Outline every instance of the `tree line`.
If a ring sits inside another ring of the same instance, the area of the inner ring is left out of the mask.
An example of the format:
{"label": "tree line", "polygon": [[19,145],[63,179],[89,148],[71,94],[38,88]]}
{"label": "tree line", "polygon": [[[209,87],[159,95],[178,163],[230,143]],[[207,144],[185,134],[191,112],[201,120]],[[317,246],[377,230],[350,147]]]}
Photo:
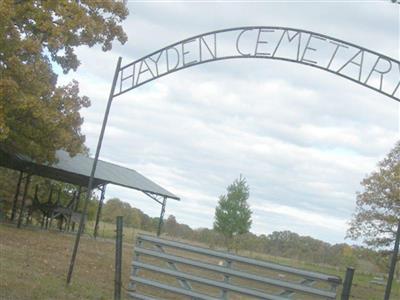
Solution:
{"label": "tree line", "polygon": [[[375,267],[374,271],[384,271],[387,265],[387,257],[382,253],[360,246],[352,246],[345,243],[335,244],[334,245],[308,236],[302,236],[296,233],[289,231],[275,231],[270,234],[264,234],[258,235],[248,232],[237,236],[235,244],[236,251],[248,251],[254,253],[260,253],[303,261],[318,264],[326,264],[339,267],[352,266],[356,267],[362,260],[370,262]],[[194,229],[186,224],[179,223],[174,215],[169,215],[164,222],[162,233],[172,238],[186,240],[202,244],[213,249],[226,249],[226,244],[224,235],[215,229],[203,228]],[[159,218],[149,216],[140,210],[117,198],[112,198],[107,201],[103,207],[102,222],[115,223],[116,215],[122,215],[124,218],[124,226],[131,227],[139,230],[148,231],[155,233],[157,229]]]}

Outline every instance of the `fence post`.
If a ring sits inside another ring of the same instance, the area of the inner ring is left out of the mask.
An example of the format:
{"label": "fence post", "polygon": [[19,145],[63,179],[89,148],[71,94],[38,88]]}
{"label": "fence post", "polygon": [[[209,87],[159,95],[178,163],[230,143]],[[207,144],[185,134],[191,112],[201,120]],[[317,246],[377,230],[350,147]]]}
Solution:
{"label": "fence post", "polygon": [[120,300],[121,298],[121,284],[122,286],[121,278],[122,252],[122,248],[123,226],[123,217],[121,216],[117,216],[116,221],[116,240],[115,261],[115,277],[114,296],[114,300]]}
{"label": "fence post", "polygon": [[345,279],[343,284],[343,288],[341,298],[341,300],[347,300],[350,298],[350,294],[352,285],[352,282],[355,270],[354,268],[348,267],[346,271]]}
{"label": "fence post", "polygon": [[400,219],[399,221],[396,235],[395,244],[390,265],[389,273],[386,286],[384,300],[389,300],[391,292],[392,284],[396,266],[397,259],[399,251],[400,237]]}

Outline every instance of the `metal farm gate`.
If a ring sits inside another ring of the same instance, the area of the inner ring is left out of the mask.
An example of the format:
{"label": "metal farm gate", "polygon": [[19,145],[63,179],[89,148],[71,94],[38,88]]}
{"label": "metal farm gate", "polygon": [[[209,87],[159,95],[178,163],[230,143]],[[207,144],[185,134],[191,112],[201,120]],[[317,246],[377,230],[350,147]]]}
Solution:
{"label": "metal farm gate", "polygon": [[[133,299],[147,300],[170,299],[202,299],[206,300],[229,299],[269,299],[273,300],[302,299],[337,299],[338,286],[343,285],[340,277],[298,269],[278,264],[245,257],[146,235],[139,235],[136,242],[128,295]],[[341,299],[348,299],[354,270],[349,268],[343,286]]]}

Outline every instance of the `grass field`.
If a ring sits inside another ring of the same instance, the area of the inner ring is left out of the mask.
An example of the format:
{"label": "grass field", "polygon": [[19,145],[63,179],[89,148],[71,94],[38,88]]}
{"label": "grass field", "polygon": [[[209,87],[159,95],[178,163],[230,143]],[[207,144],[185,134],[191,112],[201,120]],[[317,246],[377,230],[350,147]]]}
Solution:
{"label": "grass field", "polygon": [[[15,227],[0,224],[0,299],[97,299],[113,299],[114,261],[114,240],[103,238],[95,240],[87,236],[82,238],[72,284],[66,287],[66,276],[74,239],[74,235],[61,233],[54,231],[44,231],[33,229],[16,229]],[[384,287],[368,283],[375,276],[371,274],[361,274],[356,272],[352,293],[354,299],[374,300],[383,298]],[[345,271],[331,267],[306,264],[301,262],[258,254],[248,253],[241,253],[255,258],[271,260],[280,263],[311,270],[343,276]],[[130,266],[135,230],[126,228],[124,232],[123,263],[123,286],[127,287],[129,279]],[[100,226],[100,234],[111,238],[114,234],[112,227],[105,224]],[[400,286],[398,282],[393,285],[392,300],[400,299]]]}

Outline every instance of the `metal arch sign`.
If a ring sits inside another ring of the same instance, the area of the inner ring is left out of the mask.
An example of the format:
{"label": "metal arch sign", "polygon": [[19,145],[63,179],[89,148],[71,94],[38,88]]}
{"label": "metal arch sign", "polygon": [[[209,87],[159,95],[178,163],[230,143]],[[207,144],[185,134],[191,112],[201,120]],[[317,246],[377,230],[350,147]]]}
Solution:
{"label": "metal arch sign", "polygon": [[111,97],[115,97],[165,75],[193,66],[209,62],[227,59],[246,58],[258,58],[279,60],[293,62],[324,70],[350,80],[387,96],[400,102],[400,62],[387,56],[339,39],[309,31],[284,27],[256,26],[254,27],[239,27],[209,32],[183,40],[163,48],[126,65],[118,68],[118,83]]}
{"label": "metal arch sign", "polygon": [[[121,67],[121,56],[118,60],[101,129],[91,172],[83,211],[79,224],[67,277],[68,285],[71,280],[84,223],[84,217],[86,213],[103,138],[113,98],[158,78],[189,67],[209,62],[227,59],[246,58],[258,58],[279,60],[297,63],[324,70],[350,80],[380,93],[400,102],[400,61],[359,46],[321,34],[303,30],[284,27],[259,26],[241,27],[214,31],[192,37],[163,48],[126,65]],[[161,222],[165,203],[164,199],[162,212],[160,216]]]}

